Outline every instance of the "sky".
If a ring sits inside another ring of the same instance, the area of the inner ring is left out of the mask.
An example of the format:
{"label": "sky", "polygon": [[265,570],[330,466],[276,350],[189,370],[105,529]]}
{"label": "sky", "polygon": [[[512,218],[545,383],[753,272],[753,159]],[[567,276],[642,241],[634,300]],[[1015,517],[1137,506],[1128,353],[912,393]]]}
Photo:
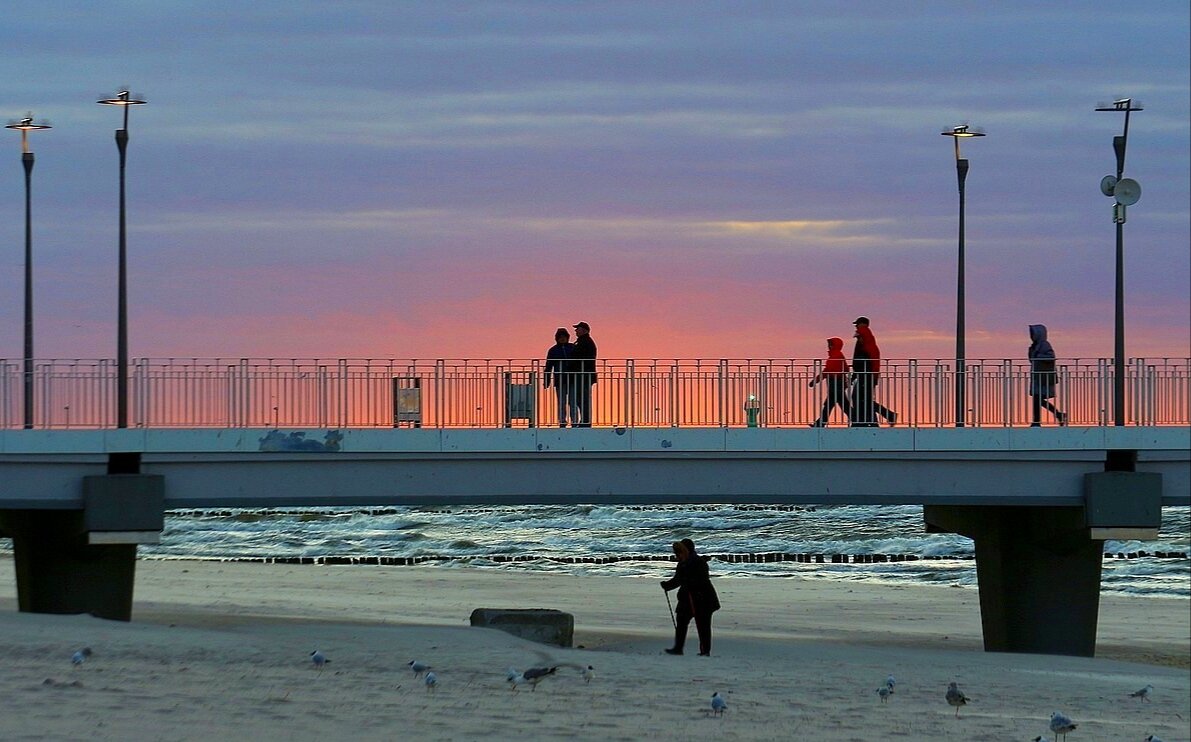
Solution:
{"label": "sky", "polygon": [[[1094,111],[1097,104],[1131,96],[1145,108],[1131,117],[1125,174],[1143,186],[1124,226],[1127,356],[1191,357],[1191,14],[1185,0],[1106,5],[1098,2],[375,2],[113,0],[11,4],[0,27],[0,118],[48,118],[54,129],[31,133],[35,355],[40,358],[115,358],[119,109],[94,104],[126,85],[149,101],[130,110],[127,174],[130,354],[137,357],[491,359],[542,357],[557,327],[588,321],[603,358],[820,358],[830,335],[850,338],[855,317],[868,315],[886,358],[954,358],[959,203],[952,140],[939,132],[965,122],[988,133],[962,145],[971,166],[966,185],[966,341],[968,358],[1021,358],[1029,343],[1028,324],[1045,323],[1060,358],[1100,358],[1113,354],[1115,227],[1099,180],[1116,169],[1111,139],[1122,132],[1124,115]],[[17,131],[0,140],[0,359],[23,356],[24,182]]]}

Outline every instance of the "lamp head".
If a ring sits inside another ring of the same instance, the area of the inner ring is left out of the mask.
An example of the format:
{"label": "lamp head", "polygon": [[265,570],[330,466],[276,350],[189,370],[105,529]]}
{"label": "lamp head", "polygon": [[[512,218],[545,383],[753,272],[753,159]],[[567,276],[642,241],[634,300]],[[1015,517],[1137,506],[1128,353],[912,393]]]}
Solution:
{"label": "lamp head", "polygon": [[1145,110],[1139,101],[1135,101],[1131,98],[1122,98],[1109,103],[1099,102],[1094,110],[1099,111],[1111,111],[1128,112]]}
{"label": "lamp head", "polygon": [[128,106],[142,104],[148,102],[139,94],[133,94],[127,88],[123,88],[114,96],[100,98],[96,103],[107,105]]}
{"label": "lamp head", "polygon": [[940,133],[943,135],[957,138],[962,138],[981,137],[986,136],[982,129],[971,126],[967,124],[952,126]]}

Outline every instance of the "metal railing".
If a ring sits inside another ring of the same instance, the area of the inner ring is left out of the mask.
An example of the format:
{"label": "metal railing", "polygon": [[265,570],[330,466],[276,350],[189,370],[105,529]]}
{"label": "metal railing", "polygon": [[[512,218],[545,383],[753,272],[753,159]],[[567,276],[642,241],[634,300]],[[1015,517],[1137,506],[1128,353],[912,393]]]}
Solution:
{"label": "metal railing", "polygon": [[[559,423],[555,388],[545,388],[543,360],[247,359],[170,359],[135,359],[129,366],[129,426],[152,428],[412,427],[471,428],[555,426]],[[598,361],[592,395],[591,424],[603,427],[804,427],[818,417],[827,389],[825,383],[807,386],[822,369],[822,360],[768,359],[619,359]],[[34,372],[35,429],[113,428],[116,420],[116,363],[111,360],[36,360]],[[951,360],[883,360],[875,400],[897,412],[897,426],[954,427],[954,366]],[[1126,367],[1126,412],[1129,425],[1171,426],[1191,424],[1191,358],[1133,359]],[[1029,363],[1021,360],[966,360],[966,427],[1026,426],[1032,422]],[[1060,359],[1053,401],[1073,426],[1112,426],[1113,365],[1111,359]],[[23,426],[22,360],[0,358],[0,429]],[[845,426],[849,421],[836,408],[828,425]],[[581,375],[565,374],[563,380],[586,385]],[[1044,409],[1041,424],[1056,425],[1056,419]]]}

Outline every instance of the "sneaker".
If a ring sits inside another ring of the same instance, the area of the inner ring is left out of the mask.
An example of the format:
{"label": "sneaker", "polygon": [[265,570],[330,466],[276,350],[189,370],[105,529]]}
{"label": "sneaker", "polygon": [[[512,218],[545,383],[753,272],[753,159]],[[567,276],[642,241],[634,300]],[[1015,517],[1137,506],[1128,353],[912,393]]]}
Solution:
{"label": "sneaker", "polygon": [[711,657],[710,652],[700,652],[699,651],[698,656],[703,657]]}
{"label": "sneaker", "polygon": [[675,655],[683,655],[683,649],[671,648],[667,648],[664,650],[666,654]]}
{"label": "sneaker", "polygon": [[896,425],[898,414],[890,410],[888,420],[890,427],[892,427]]}
{"label": "sneaker", "polygon": [[1068,423],[1068,414],[1061,412],[1057,412],[1056,416],[1059,426],[1066,427]]}
{"label": "sneaker", "polygon": [[815,428],[820,428],[825,427],[824,423],[820,422],[821,421],[816,421],[816,422],[808,424],[808,427]]}

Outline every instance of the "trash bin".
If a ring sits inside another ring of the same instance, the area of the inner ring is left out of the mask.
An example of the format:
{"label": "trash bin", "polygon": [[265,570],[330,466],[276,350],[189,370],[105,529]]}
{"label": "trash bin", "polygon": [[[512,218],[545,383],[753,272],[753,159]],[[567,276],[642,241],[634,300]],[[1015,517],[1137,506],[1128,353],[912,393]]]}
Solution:
{"label": "trash bin", "polygon": [[744,405],[744,409],[746,416],[747,427],[752,428],[758,427],[759,422],[760,402],[755,395],[750,394],[747,398]]}

